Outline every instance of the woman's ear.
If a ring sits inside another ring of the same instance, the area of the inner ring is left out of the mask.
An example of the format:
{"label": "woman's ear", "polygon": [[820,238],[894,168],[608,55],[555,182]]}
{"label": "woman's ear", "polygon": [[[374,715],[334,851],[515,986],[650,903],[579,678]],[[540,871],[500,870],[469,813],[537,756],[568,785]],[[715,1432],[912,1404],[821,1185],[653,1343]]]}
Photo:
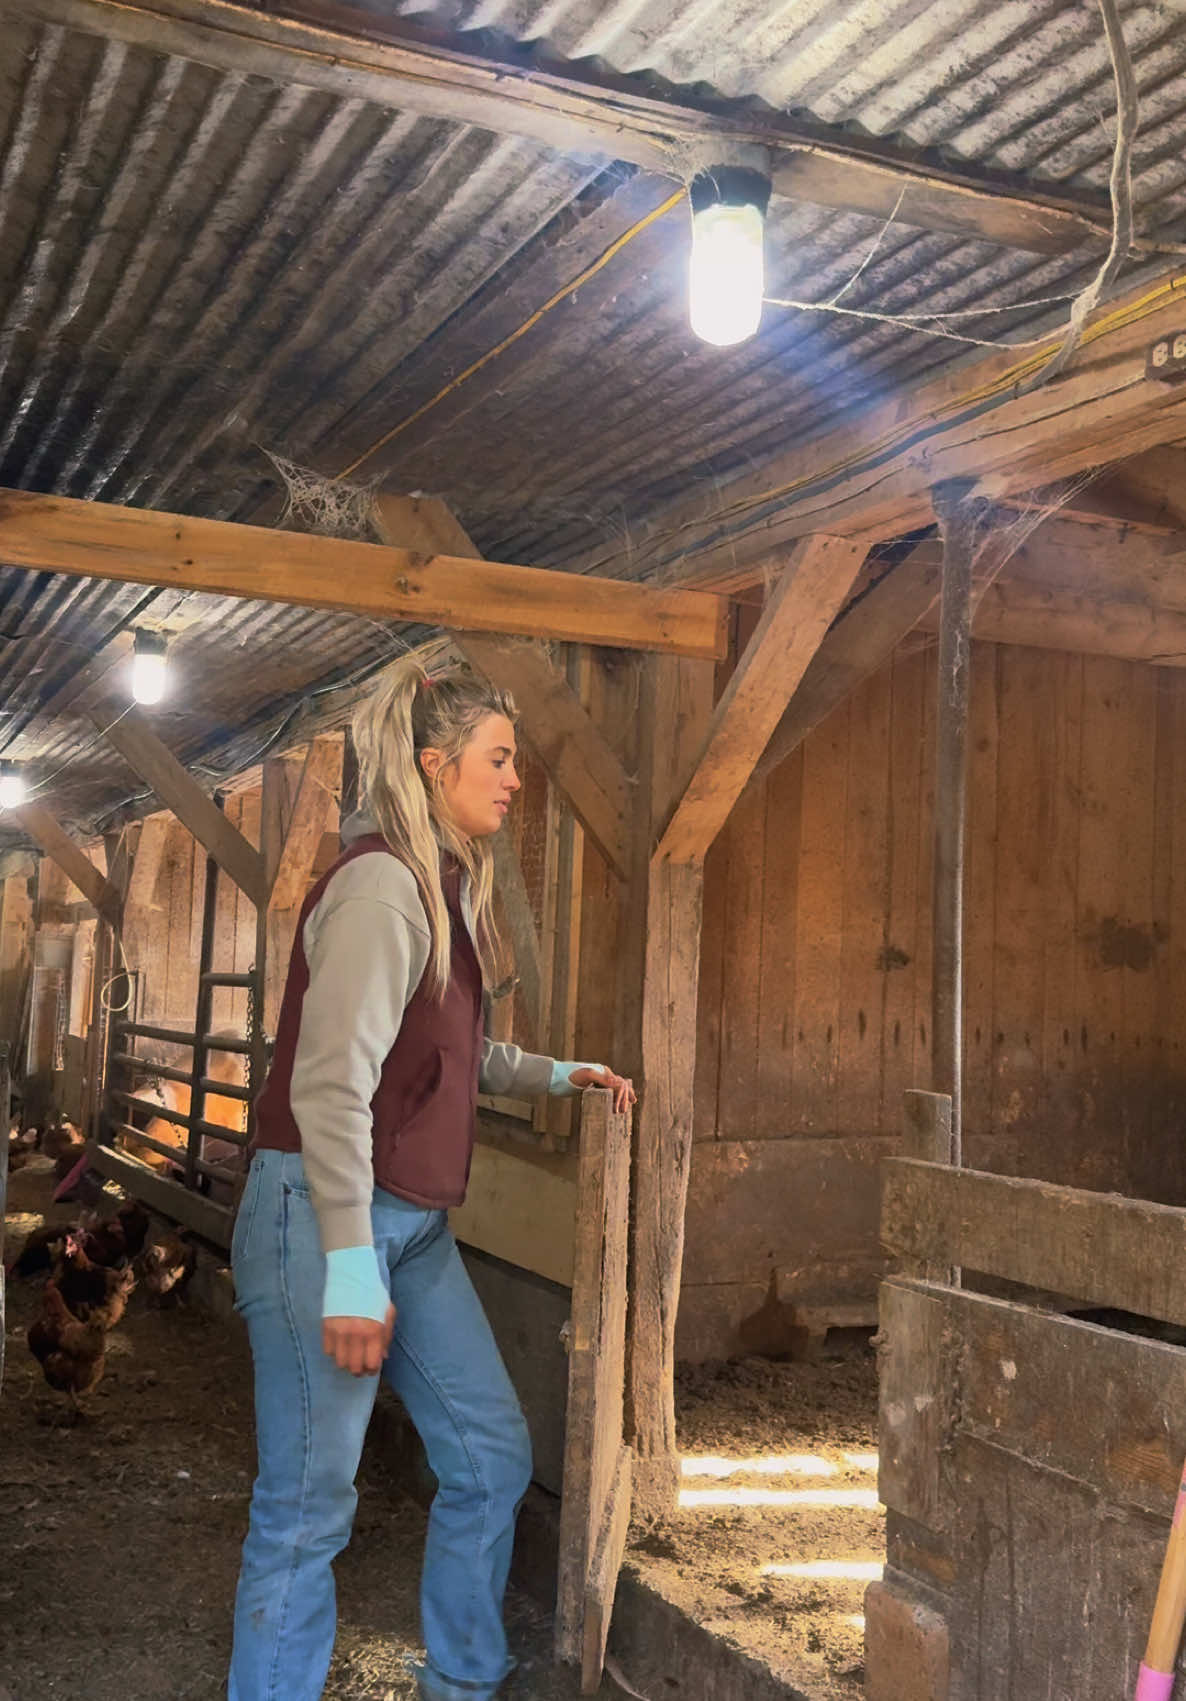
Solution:
{"label": "woman's ear", "polygon": [[435,782],[439,774],[443,761],[443,754],[440,750],[430,747],[426,747],[419,752],[419,761],[423,774],[430,784]]}

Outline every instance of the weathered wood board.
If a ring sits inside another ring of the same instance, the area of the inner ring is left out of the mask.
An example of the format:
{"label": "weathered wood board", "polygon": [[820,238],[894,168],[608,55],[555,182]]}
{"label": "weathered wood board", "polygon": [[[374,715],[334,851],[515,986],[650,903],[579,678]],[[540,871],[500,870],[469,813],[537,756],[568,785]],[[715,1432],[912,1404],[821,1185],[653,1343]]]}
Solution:
{"label": "weathered wood board", "polygon": [[581,1664],[583,1693],[592,1693],[599,1685],[614,1591],[628,1524],[631,1476],[629,1453],[623,1446],[627,1253],[630,1159],[630,1119],[613,1113],[610,1093],[593,1090],[583,1096],[580,1144],[581,1168],[571,1317],[569,1377],[555,1641],[557,1658]]}
{"label": "weathered wood board", "polygon": [[1001,1176],[901,1158],[887,1161],[883,1173],[881,1242],[894,1256],[942,1261],[1072,1298],[1087,1306],[1110,1307],[1177,1324],[1186,1324],[1186,1210],[1019,1177]]}
{"label": "weathered wood board", "polygon": [[1152,1609],[1186,1444],[1186,1351],[1175,1345],[943,1286],[894,1279],[882,1285],[881,1495],[887,1506],[888,1563],[895,1588],[940,1613],[949,1630],[952,1655],[950,1701],[1118,1701],[1131,1695]]}

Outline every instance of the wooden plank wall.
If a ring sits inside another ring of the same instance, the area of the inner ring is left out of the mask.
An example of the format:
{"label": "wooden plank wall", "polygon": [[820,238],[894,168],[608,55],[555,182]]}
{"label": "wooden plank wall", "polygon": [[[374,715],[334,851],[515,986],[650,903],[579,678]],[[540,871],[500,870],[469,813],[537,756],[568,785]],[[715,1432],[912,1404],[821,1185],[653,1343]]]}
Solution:
{"label": "wooden plank wall", "polygon": [[[913,642],[834,714],[731,820],[710,855],[706,875],[694,1153],[680,1351],[691,1358],[793,1345],[799,1328],[874,1315],[878,1159],[895,1149],[904,1088],[929,1085],[929,928],[934,655]],[[966,914],[966,1161],[972,1166],[1178,1203],[1186,1201],[1186,1154],[1176,1131],[1186,1095],[1186,812],[1186,679],[1179,670],[979,643],[975,645]]]}

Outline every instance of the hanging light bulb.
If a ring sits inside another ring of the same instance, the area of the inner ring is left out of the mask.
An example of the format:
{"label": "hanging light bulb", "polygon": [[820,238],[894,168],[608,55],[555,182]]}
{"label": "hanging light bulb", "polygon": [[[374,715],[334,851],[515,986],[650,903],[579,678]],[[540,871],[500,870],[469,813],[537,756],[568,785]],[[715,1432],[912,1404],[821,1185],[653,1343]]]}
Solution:
{"label": "hanging light bulb", "polygon": [[717,346],[729,346],[752,336],[759,327],[764,289],[763,253],[765,216],[771,191],[770,178],[749,166],[723,166],[697,173],[688,190],[692,209],[692,248],[690,270],[689,309],[691,328],[702,339]]}
{"label": "hanging light bulb", "polygon": [[0,809],[16,809],[24,803],[26,796],[26,784],[19,766],[12,762],[0,761]]}
{"label": "hanging light bulb", "polygon": [[167,665],[167,641],[162,634],[137,629],[135,636],[132,675],[132,695],[136,702],[145,705],[152,705],[160,702],[165,692]]}

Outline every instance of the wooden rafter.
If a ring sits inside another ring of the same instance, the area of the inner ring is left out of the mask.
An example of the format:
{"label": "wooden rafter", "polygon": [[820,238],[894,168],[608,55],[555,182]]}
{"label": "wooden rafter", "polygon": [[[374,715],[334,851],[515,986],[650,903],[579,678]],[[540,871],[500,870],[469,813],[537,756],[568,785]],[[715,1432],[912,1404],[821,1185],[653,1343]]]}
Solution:
{"label": "wooden rafter", "polygon": [[[622,766],[567,681],[538,646],[522,643],[509,646],[470,630],[463,615],[464,630],[453,633],[454,642],[466,658],[496,686],[509,690],[517,702],[522,732],[615,873],[624,879],[628,863],[629,782]],[[481,559],[475,545],[445,503],[437,499],[380,495],[375,500],[376,521],[389,541],[418,549],[447,549],[454,555]]]}
{"label": "wooden rafter", "polygon": [[168,834],[172,821],[167,813],[159,812],[146,817],[141,824],[124,907],[125,926],[141,916],[152,904]]}
{"label": "wooden rafter", "polygon": [[635,586],[619,581],[411,550],[3,489],[0,493],[0,560],[7,564],[39,570],[281,602],[463,628],[710,657],[724,654],[726,605],[716,596]]}
{"label": "wooden rafter", "polygon": [[270,888],[269,904],[273,909],[286,911],[302,903],[341,775],[341,741],[326,737],[311,741],[302,765],[291,812],[279,851],[276,872]]}
{"label": "wooden rafter", "polygon": [[320,89],[338,96],[527,138],[567,152],[632,162],[667,178],[675,175],[674,158],[727,160],[743,147],[769,149],[775,192],[808,203],[896,219],[901,223],[1051,254],[1106,244],[1111,229],[1108,208],[1100,198],[1051,196],[1021,182],[919,160],[885,145],[723,102],[658,99],[636,81],[579,73],[562,76],[441,48],[367,12],[313,4],[303,8],[310,22],[212,0],[157,0],[151,5],[112,0],[4,0],[3,14],[62,25],[235,73]]}
{"label": "wooden rafter", "polygon": [[[838,617],[814,654],[746,786],[757,787],[773,769],[789,758],[805,737],[869,677],[889,661],[898,645],[918,626],[934,629],[933,614],[940,590],[941,548],[937,541],[924,541],[860,595]],[[979,611],[990,588],[1014,553],[1007,529],[990,533],[976,557],[973,587],[974,608]]]}
{"label": "wooden rafter", "polygon": [[821,535],[800,542],[768,599],[757,628],[714,713],[700,761],[657,845],[656,858],[680,862],[701,861],[726,819],[859,570],[866,552],[864,542]]}
{"label": "wooden rafter", "polygon": [[90,860],[44,805],[31,801],[12,811],[14,818],[51,860],[84,895],[100,916],[114,927],[120,924],[121,893]]}
{"label": "wooden rafter", "polygon": [[266,904],[261,855],[223,814],[133,707],[114,720],[100,711],[92,714],[95,723],[142,781],[176,815],[234,883],[257,905]]}

